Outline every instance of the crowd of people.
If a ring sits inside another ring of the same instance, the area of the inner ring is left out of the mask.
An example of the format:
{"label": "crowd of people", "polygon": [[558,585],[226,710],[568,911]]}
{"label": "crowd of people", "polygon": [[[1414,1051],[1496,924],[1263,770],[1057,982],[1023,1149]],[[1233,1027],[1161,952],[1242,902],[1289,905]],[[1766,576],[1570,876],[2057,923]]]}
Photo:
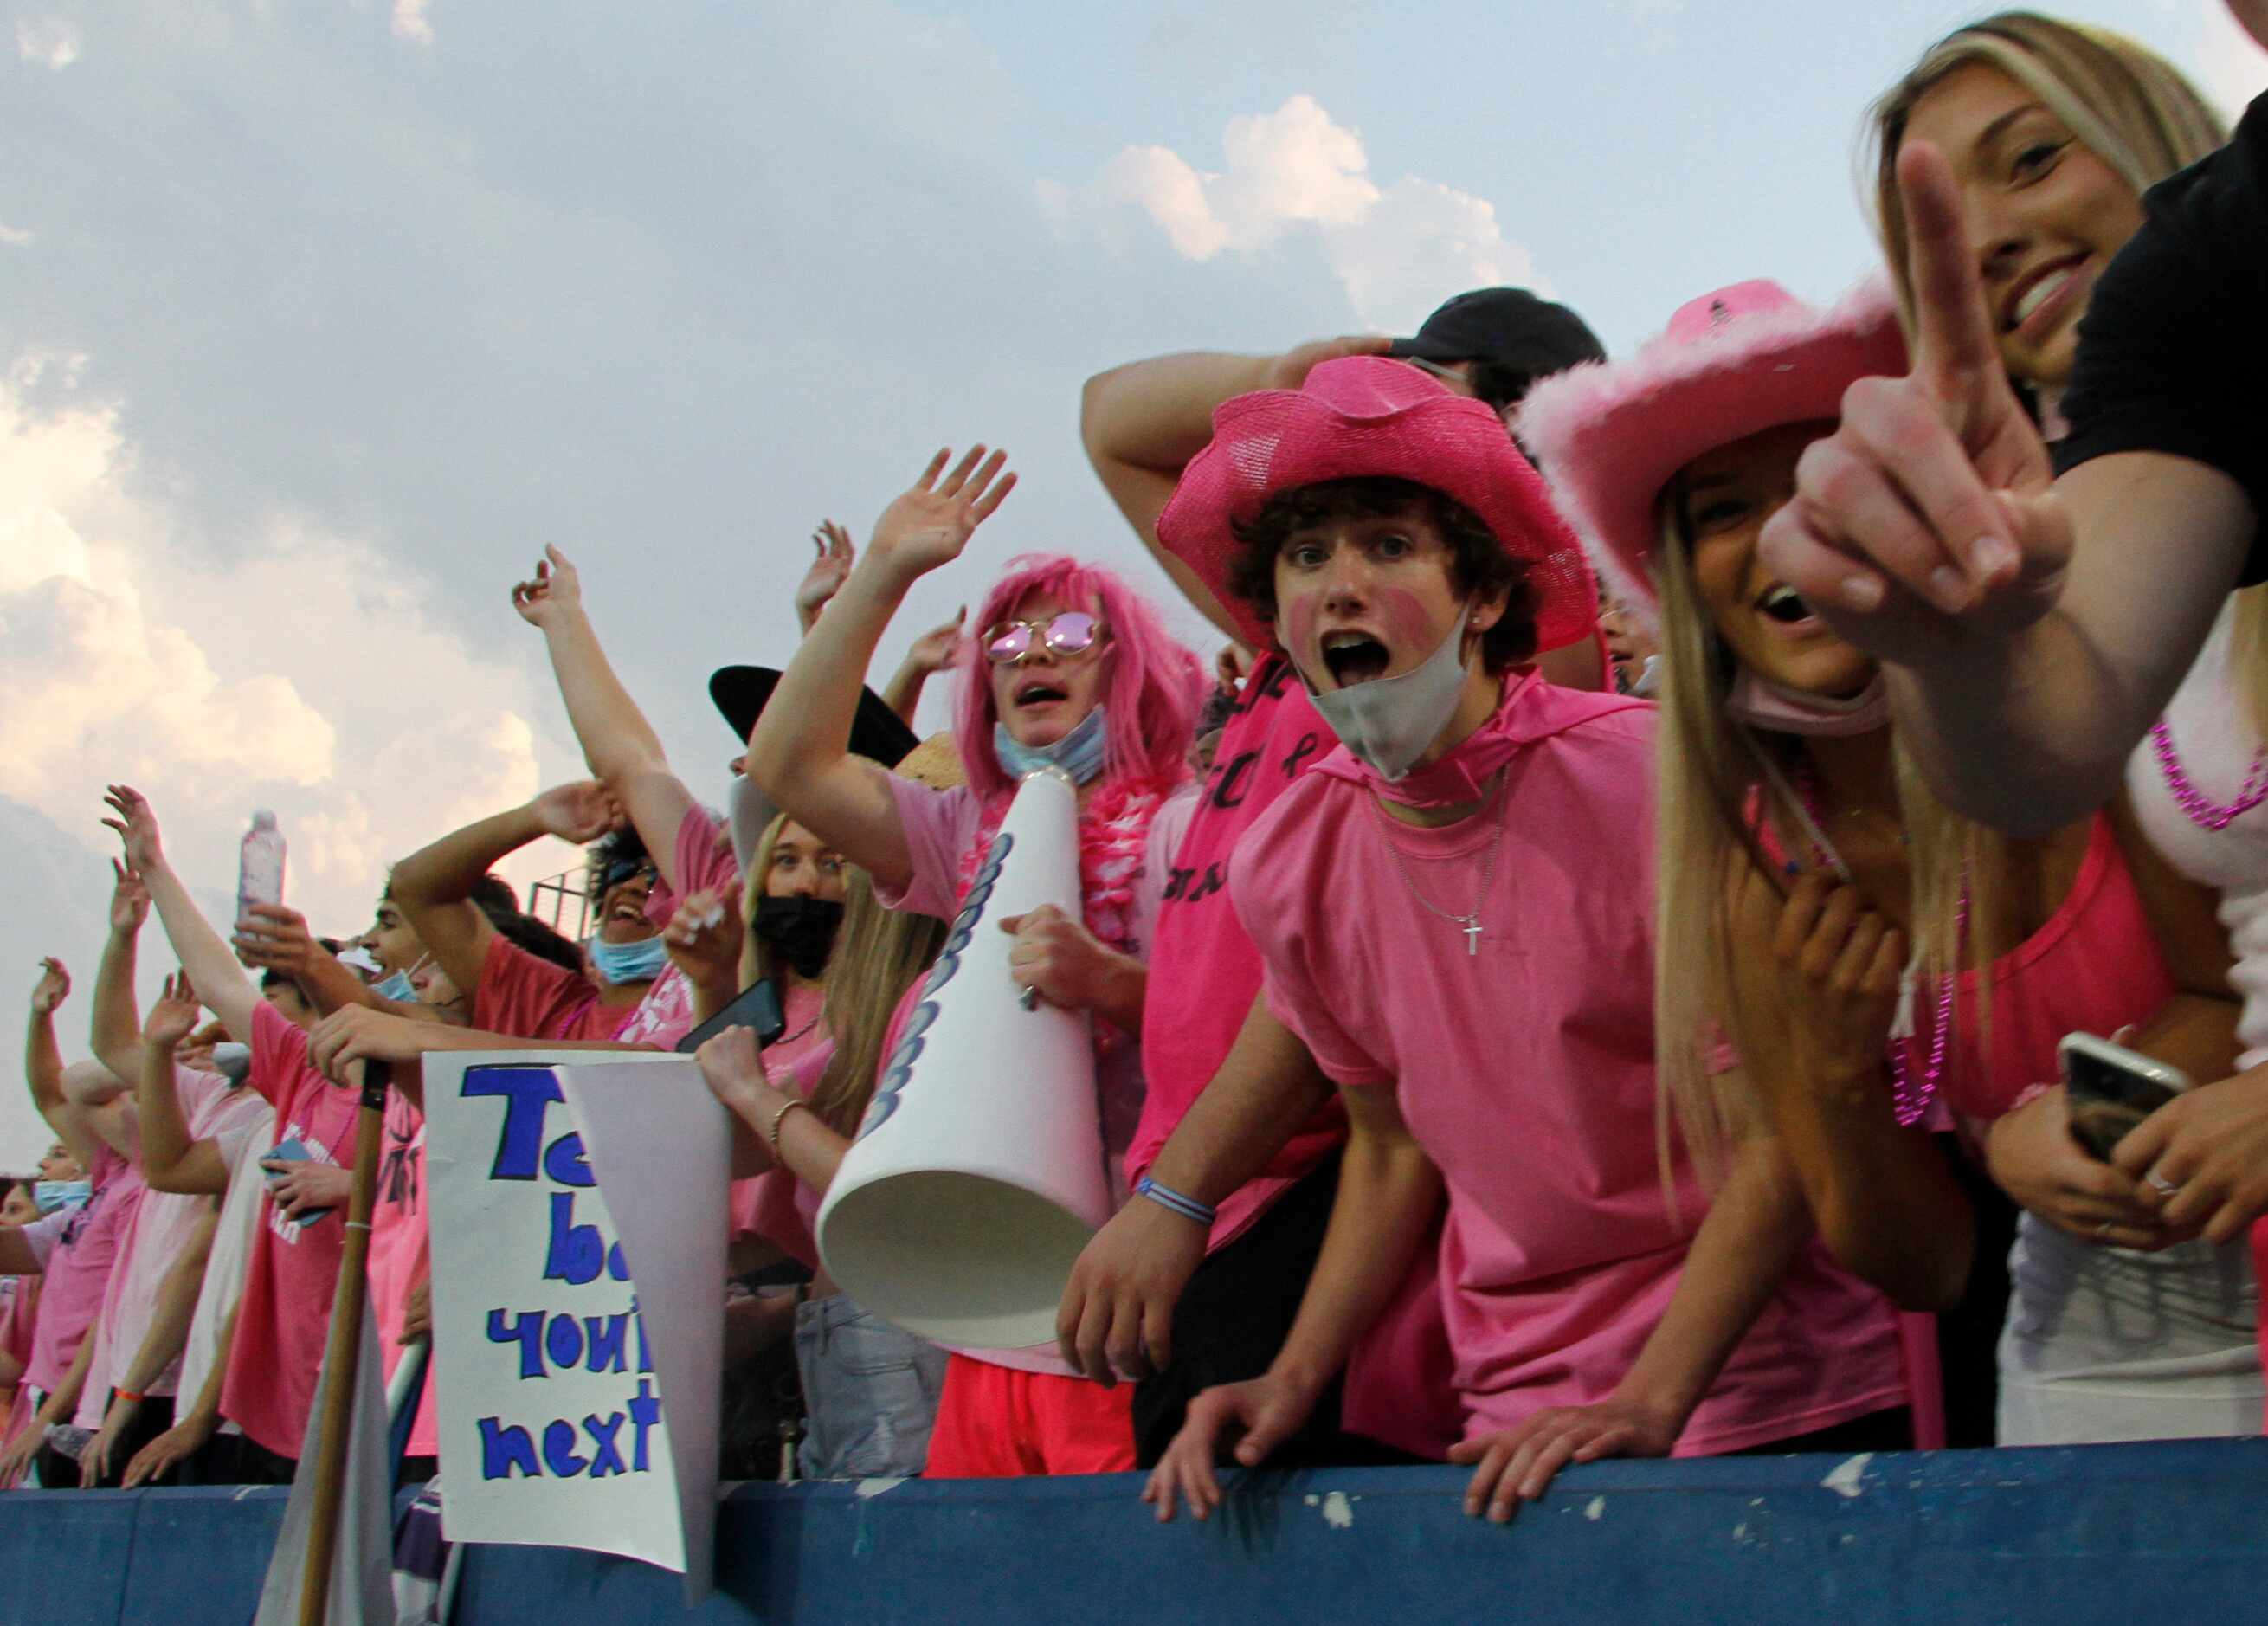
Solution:
{"label": "crowd of people", "polygon": [[[2256,1433],[2265,1401],[2253,1224],[2268,1207],[2268,610],[2260,277],[2268,266],[2268,111],[2257,102],[2235,131],[2161,57],[2095,28],[2009,11],[1933,45],[1868,117],[1884,270],[1821,307],[1764,278],[1691,293],[1633,355],[1611,360],[1573,311],[1515,289],[1459,294],[1409,338],[1327,338],[1278,354],[1171,353],[1096,374],[1078,405],[1086,450],[1110,499],[1225,648],[1192,651],[1126,581],[1074,556],[1024,556],[920,639],[880,695],[866,673],[911,587],[958,561],[1016,484],[1001,451],[940,452],[858,541],[829,522],[795,598],[804,636],[784,670],[725,668],[709,688],[740,750],[719,812],[681,777],[602,648],[603,584],[553,548],[508,597],[542,642],[591,776],[438,839],[382,876],[370,927],[342,942],[276,904],[217,928],[167,862],[157,808],[123,784],[106,798],[121,846],[81,1061],[57,1037],[72,979],[50,960],[32,995],[26,1075],[56,1143],[0,1212],[0,1369],[15,1393],[0,1474],[47,1487],[283,1482],[300,1453],[339,1265],[360,1068],[392,1069],[369,1276],[389,1366],[431,1334],[420,1058],[437,1050],[666,1049],[762,987],[772,1031],[727,1023],[696,1053],[732,1123],[726,1471],[850,1478],[1148,1471],[1155,1517],[1217,1507],[1223,1465],[1469,1464],[1466,1511],[1503,1520],[1565,1465],[1602,1457],[2066,1443]],[[1114,1214],[1079,1257],[1048,1345],[943,1349],[870,1312],[828,1277],[812,1224],[846,1150],[905,1083],[911,1014],[1024,776],[1047,769],[1078,786],[1079,905],[1009,917],[999,949],[1029,999],[1087,1016]],[[2058,1053],[2068,1034],[2103,1038],[2195,1085],[2110,1136],[2081,1135]],[[589,846],[590,935],[577,942],[524,909],[495,866],[545,834]],[[137,952],[153,910],[180,972],[137,1009]],[[953,728],[924,741],[909,726],[925,682],[953,675]],[[409,1430],[404,1480],[435,1471],[431,1383]]]}

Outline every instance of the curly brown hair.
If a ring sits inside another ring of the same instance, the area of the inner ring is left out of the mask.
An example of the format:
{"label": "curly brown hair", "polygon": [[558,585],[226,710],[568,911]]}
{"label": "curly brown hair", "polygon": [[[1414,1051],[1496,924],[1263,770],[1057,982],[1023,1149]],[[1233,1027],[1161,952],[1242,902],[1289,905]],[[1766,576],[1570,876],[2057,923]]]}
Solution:
{"label": "curly brown hair", "polygon": [[1467,599],[1485,599],[1502,593],[1507,600],[1503,616],[1480,638],[1484,669],[1495,676],[1535,654],[1537,600],[1525,562],[1511,557],[1475,512],[1436,488],[1395,477],[1364,477],[1311,484],[1276,494],[1250,521],[1231,521],[1238,546],[1227,563],[1227,587],[1272,625],[1275,614],[1274,572],[1278,557],[1291,536],[1340,519],[1383,517],[1414,511],[1430,521],[1450,550],[1450,579],[1456,590]]}

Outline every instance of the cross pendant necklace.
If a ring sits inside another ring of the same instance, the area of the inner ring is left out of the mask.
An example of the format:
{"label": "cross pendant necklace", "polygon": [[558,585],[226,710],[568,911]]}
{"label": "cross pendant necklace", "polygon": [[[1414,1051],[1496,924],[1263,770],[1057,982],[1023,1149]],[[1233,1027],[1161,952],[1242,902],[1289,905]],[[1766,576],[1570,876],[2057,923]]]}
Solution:
{"label": "cross pendant necklace", "polygon": [[[1479,907],[1487,897],[1501,845],[1509,824],[1508,814],[1501,808],[1470,908],[1458,913],[1436,906],[1420,890],[1398,845],[1394,840],[1388,817],[1373,799],[1373,810],[1381,824],[1381,832],[1406,889],[1425,912],[1450,923],[1466,937],[1468,957],[1477,957],[1479,942],[1484,931]],[[1505,781],[1501,777],[1491,793],[1492,799],[1500,797]]]}

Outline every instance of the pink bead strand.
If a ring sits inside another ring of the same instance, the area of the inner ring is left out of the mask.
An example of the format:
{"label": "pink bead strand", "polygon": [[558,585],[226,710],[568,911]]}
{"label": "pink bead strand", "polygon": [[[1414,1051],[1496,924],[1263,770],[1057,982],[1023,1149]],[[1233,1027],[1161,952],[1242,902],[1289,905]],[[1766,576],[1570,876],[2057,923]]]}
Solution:
{"label": "pink bead strand", "polygon": [[2150,729],[2150,738],[2162,773],[2177,805],[2192,822],[2209,831],[2221,831],[2236,819],[2268,800],[2268,744],[2256,749],[2250,768],[2235,802],[2225,804],[2214,802],[2196,787],[2183,768],[2167,720],[2161,718]]}

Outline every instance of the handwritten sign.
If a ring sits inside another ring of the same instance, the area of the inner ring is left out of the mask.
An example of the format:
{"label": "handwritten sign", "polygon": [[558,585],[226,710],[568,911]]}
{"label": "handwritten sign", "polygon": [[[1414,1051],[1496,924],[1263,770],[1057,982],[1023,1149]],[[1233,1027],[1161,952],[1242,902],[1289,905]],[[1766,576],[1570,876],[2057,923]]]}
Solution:
{"label": "handwritten sign", "polygon": [[446,1532],[451,1540],[574,1547],[622,1555],[683,1572],[689,1602],[707,1593],[712,1567],[730,1126],[688,1057],[590,1052],[430,1054],[425,1067],[438,1419]]}

